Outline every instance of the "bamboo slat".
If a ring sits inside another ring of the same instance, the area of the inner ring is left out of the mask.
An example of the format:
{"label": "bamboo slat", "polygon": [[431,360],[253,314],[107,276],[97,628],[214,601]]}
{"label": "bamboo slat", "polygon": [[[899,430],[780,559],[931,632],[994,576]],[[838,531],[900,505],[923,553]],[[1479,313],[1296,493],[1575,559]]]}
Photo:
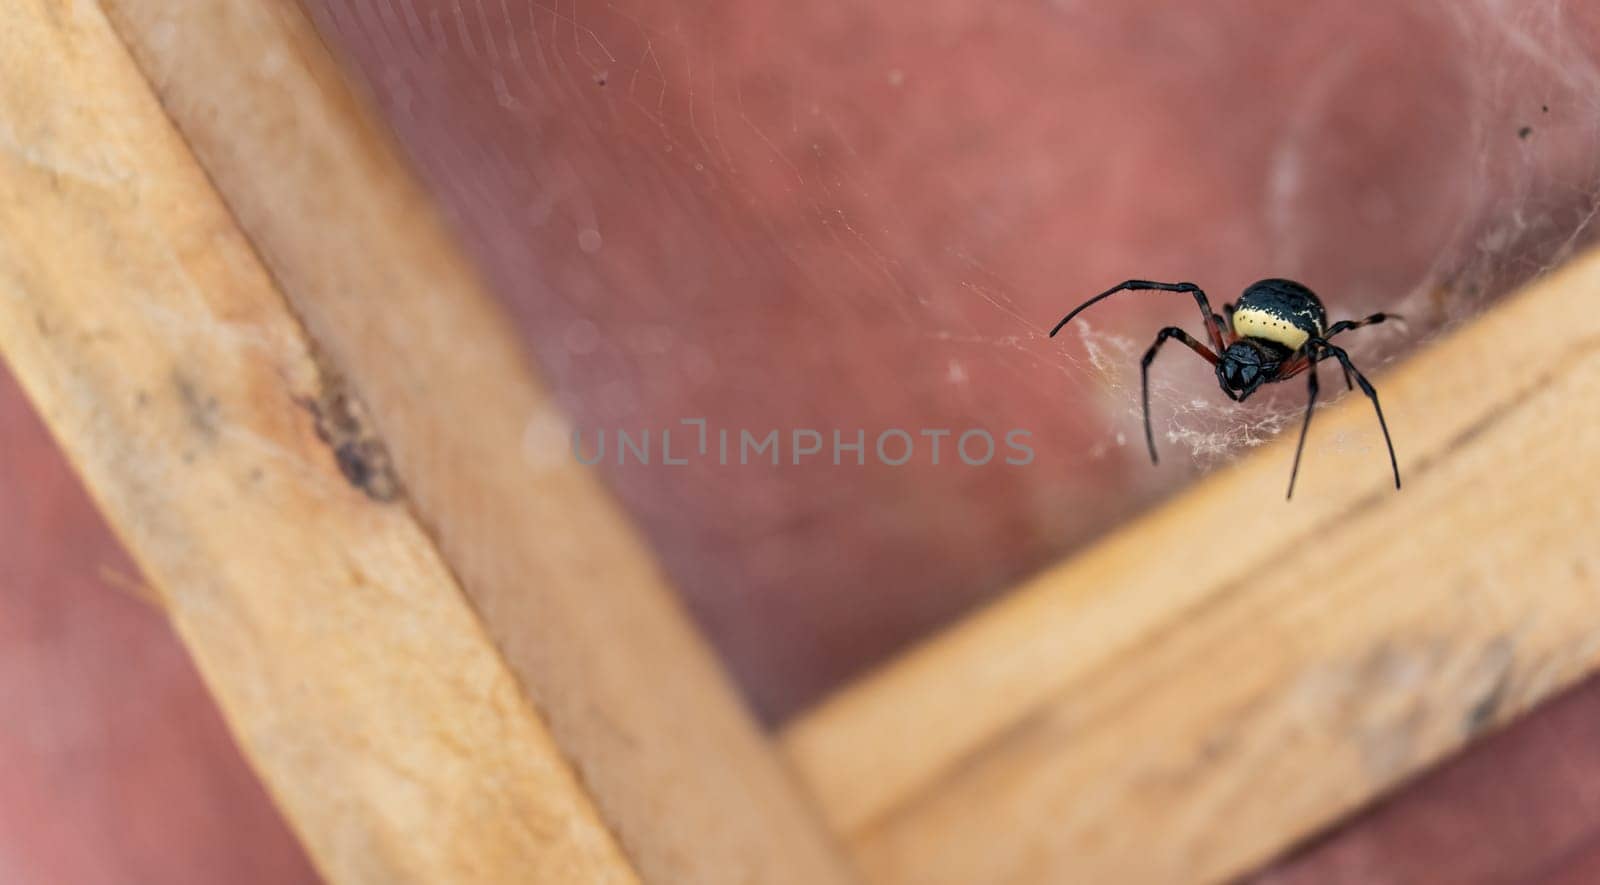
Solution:
{"label": "bamboo slat", "polygon": [[9,7],[0,39],[0,349],[154,587],[240,740],[324,876],[335,882],[452,882],[516,880],[634,882],[634,870],[544,723],[536,715],[396,485],[381,447],[336,374],[323,364],[98,10],[92,5],[25,0]]}
{"label": "bamboo slat", "polygon": [[[296,333],[320,381],[276,392],[322,418],[306,426],[367,501],[403,512],[463,607],[493,640],[479,648],[510,671],[522,714],[547,732],[615,848],[646,881],[842,881],[849,876],[823,828],[689,623],[650,557],[598,483],[575,464],[528,458],[523,438],[530,424],[558,417],[497,312],[380,130],[372,124],[298,8],[255,0],[181,5],[119,0],[102,4],[116,34],[92,5],[30,4],[31,40],[15,32],[8,82],[18,83],[5,119],[32,127],[12,138],[13,177],[37,189],[32,169],[73,170],[75,163],[119,164],[98,183],[97,223],[114,228],[48,250],[7,232],[12,252],[55,274],[55,286],[129,304],[172,325],[195,324],[193,299],[253,286],[253,311]],[[55,420],[56,431],[77,459],[103,501],[139,477],[148,433],[129,415],[110,435],[91,435],[82,424]],[[217,559],[253,534],[206,540],[200,501],[186,501],[187,474],[177,472],[152,508],[191,506],[194,521],[177,524],[112,513],[154,581],[173,593],[143,545],[201,545]],[[60,415],[58,387],[42,383],[35,362],[81,360],[78,338],[48,337],[31,321],[7,334],[6,350],[46,415]],[[369,638],[359,611],[321,623],[320,595],[331,591],[283,557],[274,573],[307,592],[285,598],[321,642],[360,646]],[[310,840],[330,814],[310,806],[318,786],[272,764],[248,738],[245,746],[280,796],[305,790],[305,803],[284,802],[293,824]],[[206,625],[181,626],[238,732],[255,733],[261,709],[228,703],[227,673],[208,666]],[[335,518],[260,503],[251,520],[314,528],[325,545],[345,541]],[[8,206],[8,224],[18,227],[37,213],[90,211],[71,193],[36,191],[28,208]],[[186,384],[225,434],[245,406],[192,378]],[[148,361],[191,366],[186,337],[142,342]],[[190,269],[152,276],[178,242],[214,276],[187,281]],[[413,644],[455,648],[450,621],[415,623]],[[485,863],[465,879],[529,881],[479,845]],[[302,650],[264,635],[257,666],[266,670]],[[90,385],[79,390],[81,411],[124,391]],[[451,658],[422,655],[402,670],[426,666],[454,679]],[[398,859],[390,868],[422,881],[453,881]],[[64,306],[56,323],[89,323],[85,300]],[[353,704],[368,673],[348,672],[339,700]],[[455,835],[415,830],[416,851],[443,851],[426,843]],[[228,359],[248,370],[255,346],[242,341]],[[16,286],[29,305],[41,298],[22,271]],[[234,591],[255,598],[276,598],[242,578]],[[331,701],[315,710],[334,726],[343,708]],[[458,685],[461,703],[473,702],[472,687]]]}

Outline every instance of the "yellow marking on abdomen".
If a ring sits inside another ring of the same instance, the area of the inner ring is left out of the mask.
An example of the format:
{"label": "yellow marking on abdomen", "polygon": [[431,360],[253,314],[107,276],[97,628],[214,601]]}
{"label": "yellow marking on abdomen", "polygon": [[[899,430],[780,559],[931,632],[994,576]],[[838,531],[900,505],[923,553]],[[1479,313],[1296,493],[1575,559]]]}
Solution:
{"label": "yellow marking on abdomen", "polygon": [[1306,331],[1273,314],[1263,310],[1246,308],[1238,310],[1233,314],[1233,325],[1235,333],[1240,336],[1262,339],[1283,345],[1293,351],[1303,346],[1310,336]]}

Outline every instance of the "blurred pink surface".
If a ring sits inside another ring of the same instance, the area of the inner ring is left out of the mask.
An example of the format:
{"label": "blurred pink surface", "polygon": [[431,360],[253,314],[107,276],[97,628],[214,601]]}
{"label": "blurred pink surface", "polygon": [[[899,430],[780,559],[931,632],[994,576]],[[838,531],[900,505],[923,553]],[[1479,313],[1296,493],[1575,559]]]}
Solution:
{"label": "blurred pink surface", "polygon": [[[1126,390],[1111,393],[1077,337],[1048,342],[1042,333],[1080,299],[1128,276],[1199,281],[1220,302],[1262,275],[1299,277],[1322,293],[1336,318],[1404,306],[1419,337],[1565,254],[1595,198],[1597,10],[1593,4],[1495,4],[1424,0],[1287,7],[1262,1],[999,4],[573,3],[310,0],[329,41],[349,58],[510,309],[567,411],[582,428],[664,428],[698,416],[732,429],[1028,428],[1039,458],[1031,467],[603,468],[754,703],[771,720],[793,713],[851,675],[1159,499],[1203,466],[1191,457],[1145,462]],[[0,882],[294,882],[313,876],[237,755],[160,615],[108,585],[100,569],[133,575],[35,423],[5,385],[0,417]],[[1592,881],[1597,873],[1600,691],[1592,683],[1298,855],[1268,881]],[[1084,318],[1142,348],[1161,324],[1195,325],[1183,299],[1129,296]],[[1203,369],[1174,352],[1157,369],[1172,402],[1217,395]],[[1372,366],[1406,342],[1385,332],[1356,349]]]}
{"label": "blurred pink surface", "polygon": [[[884,428],[1030,430],[1037,460],[1026,468],[945,464],[761,466],[601,466],[761,713],[776,719],[1141,509],[1196,473],[1196,458],[1172,456],[1154,470],[1141,450],[1132,389],[1107,394],[1105,373],[1090,365],[1076,330],[1054,341],[1043,335],[1072,305],[1126,277],[1197,281],[1221,303],[1261,276],[1297,277],[1324,295],[1335,318],[1402,308],[1419,336],[1562,255],[1594,199],[1600,131],[1594,109],[1600,7],[1534,3],[1512,9],[1434,0],[1285,5],[1265,0],[1146,0],[1117,4],[670,2],[546,3],[315,0],[306,5],[363,80],[504,299],[580,431],[680,428],[681,418],[708,418],[714,428],[880,432]],[[1179,295],[1130,295],[1085,315],[1088,326],[1128,336],[1130,351],[1107,353],[1125,383],[1135,383],[1138,352],[1169,322],[1198,327],[1192,302]],[[1158,368],[1158,433],[1195,399],[1213,404],[1215,417],[1184,420],[1204,434],[1229,421],[1207,367],[1186,352],[1167,352]],[[1353,334],[1350,345],[1370,369],[1405,340],[1392,326]],[[1279,405],[1303,403],[1303,387],[1286,384]]]}

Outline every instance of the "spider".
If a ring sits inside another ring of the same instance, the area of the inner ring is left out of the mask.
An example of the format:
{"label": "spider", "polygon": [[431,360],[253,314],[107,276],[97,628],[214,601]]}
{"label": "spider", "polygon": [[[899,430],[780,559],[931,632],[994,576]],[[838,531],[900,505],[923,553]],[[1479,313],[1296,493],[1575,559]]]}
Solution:
{"label": "spider", "polygon": [[1071,311],[1050,332],[1051,338],[1084,309],[1120,291],[1160,291],[1192,293],[1202,314],[1211,348],[1174,326],[1162,328],[1140,362],[1145,437],[1153,463],[1159,463],[1150,422],[1148,371],[1162,344],[1173,337],[1213,365],[1221,390],[1235,402],[1243,402],[1263,384],[1284,381],[1308,370],[1308,401],[1294,459],[1286,498],[1291,498],[1318,391],[1317,361],[1331,356],[1341,364],[1348,389],[1353,389],[1352,378],[1372,403],[1385,439],[1397,491],[1401,485],[1396,457],[1375,389],[1353,364],[1345,351],[1327,340],[1342,332],[1402,317],[1378,312],[1358,321],[1343,320],[1328,327],[1325,308],[1311,289],[1288,279],[1265,279],[1247,286],[1236,304],[1223,304],[1224,316],[1213,312],[1205,294],[1196,284],[1128,280],[1101,293]]}

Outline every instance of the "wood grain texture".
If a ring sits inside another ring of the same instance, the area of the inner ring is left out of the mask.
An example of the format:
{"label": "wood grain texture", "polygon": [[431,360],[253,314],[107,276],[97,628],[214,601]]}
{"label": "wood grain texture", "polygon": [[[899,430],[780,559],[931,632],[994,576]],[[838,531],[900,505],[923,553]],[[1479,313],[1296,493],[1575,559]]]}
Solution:
{"label": "wood grain texture", "polygon": [[1459,754],[1379,802],[1308,841],[1264,871],[1245,880],[1245,885],[1411,885],[1415,883],[1535,883],[1600,881],[1600,677],[1591,675],[1574,689],[1547,700],[1503,730],[1476,741]]}
{"label": "wood grain texture", "polygon": [[630,526],[598,482],[559,447],[554,457],[527,442],[542,427],[564,444],[563,417],[530,373],[514,337],[379,127],[374,126],[302,13],[292,4],[246,0],[201,4],[108,0],[104,5],[173,119],[296,311],[367,408],[415,508],[522,684],[643,876],[650,881],[828,883],[850,877],[832,840],[768,739],[755,725]]}
{"label": "wood grain texture", "polygon": [[1600,500],[1591,490],[1600,470],[1600,317],[1591,310],[1600,284],[1600,255],[1581,259],[1377,378],[1407,487],[1392,491],[1371,408],[1357,395],[1318,415],[1294,503],[1282,501],[1292,438],[1209,481],[837,696],[786,731],[785,743],[839,829],[849,834],[872,880],[888,883],[1214,880],[1245,871],[1440,756],[1595,667],[1600,643]]}
{"label": "wood grain texture", "polygon": [[[0,57],[0,349],[153,585],[244,747],[324,875],[332,882],[636,881],[632,867],[401,496],[375,494],[324,440],[342,393],[95,5],[28,0],[8,7]],[[376,445],[352,411],[343,423],[359,444]],[[365,464],[379,470],[375,449],[364,449]]]}
{"label": "wood grain texture", "polygon": [[15,885],[160,883],[166,885],[320,885],[322,880],[242,754],[193,663],[147,587],[21,389],[0,360],[0,711],[0,882]]}

